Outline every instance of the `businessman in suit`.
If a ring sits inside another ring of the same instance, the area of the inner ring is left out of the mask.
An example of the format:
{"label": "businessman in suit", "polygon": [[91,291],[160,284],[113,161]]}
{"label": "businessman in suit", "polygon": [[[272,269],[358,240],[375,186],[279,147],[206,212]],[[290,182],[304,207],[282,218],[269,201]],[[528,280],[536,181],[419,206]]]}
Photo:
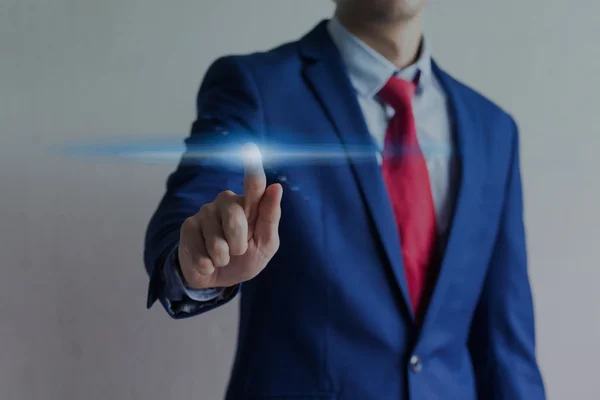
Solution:
{"label": "businessman in suit", "polygon": [[[224,57],[211,64],[197,96],[197,118],[186,141],[189,153],[216,145],[244,149],[244,168],[185,157],[168,181],[166,193],[148,227],[144,262],[150,277],[148,308],[158,299],[172,318],[189,318],[225,304],[241,293],[239,339],[226,399],[430,400],[437,399],[541,400],[546,396],[536,359],[533,307],[527,268],[517,126],[509,114],[446,73],[431,58],[429,43],[422,35],[422,9],[426,0],[337,0],[335,17],[322,22],[299,40],[262,53]],[[278,146],[311,146],[344,155],[344,159],[321,159],[319,163],[279,164],[276,172],[265,171],[257,151],[274,143]]]}

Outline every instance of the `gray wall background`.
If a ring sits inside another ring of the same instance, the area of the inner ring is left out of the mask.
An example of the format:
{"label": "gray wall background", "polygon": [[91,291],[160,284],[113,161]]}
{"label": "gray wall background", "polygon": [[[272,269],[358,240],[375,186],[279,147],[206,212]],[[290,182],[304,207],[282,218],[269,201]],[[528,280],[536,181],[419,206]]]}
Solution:
{"label": "gray wall background", "polygon": [[[160,307],[145,311],[146,278],[141,259],[143,231],[173,165],[156,165],[100,159],[85,160],[48,153],[48,147],[70,142],[103,141],[119,138],[184,137],[193,118],[195,93],[208,64],[221,54],[261,50],[301,35],[333,10],[328,0],[180,0],[173,2],[154,0],[0,0],[0,399],[16,399],[217,399],[222,395],[234,350],[237,302],[196,319],[172,322]],[[600,59],[598,52],[600,1],[431,0],[427,27],[437,60],[452,73],[472,84],[513,113],[520,124],[531,274],[536,301],[539,357],[551,399],[593,400],[600,398],[597,371],[600,331],[597,248],[600,243],[600,191],[597,155],[600,133],[597,125]]]}

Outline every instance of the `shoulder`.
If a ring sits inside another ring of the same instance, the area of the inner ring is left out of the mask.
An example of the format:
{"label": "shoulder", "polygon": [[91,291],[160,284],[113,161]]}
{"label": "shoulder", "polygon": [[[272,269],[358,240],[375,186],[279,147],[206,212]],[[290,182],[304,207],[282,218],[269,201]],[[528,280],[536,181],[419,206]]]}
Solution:
{"label": "shoulder", "polygon": [[490,166],[490,170],[501,172],[504,176],[512,161],[516,160],[520,140],[518,127],[512,115],[497,103],[477,90],[455,78],[436,66],[435,71],[437,77],[447,96],[450,112],[454,111],[454,118],[460,118],[468,124],[469,134],[479,137],[472,142],[478,144],[478,151],[484,155],[481,159]]}
{"label": "shoulder", "polygon": [[298,49],[298,41],[293,41],[278,46],[274,48],[263,51],[243,54],[231,54],[222,56],[211,63],[206,74],[207,78],[214,74],[241,75],[258,82],[272,81],[279,77],[290,76],[289,73],[293,71],[299,71],[302,64]]}
{"label": "shoulder", "polygon": [[436,65],[434,69],[437,77],[441,81],[459,96],[462,102],[467,108],[469,113],[477,116],[483,124],[489,128],[505,128],[510,127],[512,130],[516,125],[513,116],[500,105],[469,85],[456,78]]}

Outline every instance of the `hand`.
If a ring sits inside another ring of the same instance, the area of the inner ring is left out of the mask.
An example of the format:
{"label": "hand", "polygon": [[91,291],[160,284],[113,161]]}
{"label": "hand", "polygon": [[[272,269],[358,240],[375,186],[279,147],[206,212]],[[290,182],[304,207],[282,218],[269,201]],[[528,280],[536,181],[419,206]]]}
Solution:
{"label": "hand", "polygon": [[279,248],[279,237],[278,230],[281,213],[282,186],[276,183],[266,188],[266,177],[258,147],[251,143],[244,146],[244,195],[237,195],[229,190],[221,192],[214,201],[203,206],[197,214],[185,220],[181,228],[178,254],[183,276],[188,286],[196,289],[232,286],[251,279],[261,272]]}

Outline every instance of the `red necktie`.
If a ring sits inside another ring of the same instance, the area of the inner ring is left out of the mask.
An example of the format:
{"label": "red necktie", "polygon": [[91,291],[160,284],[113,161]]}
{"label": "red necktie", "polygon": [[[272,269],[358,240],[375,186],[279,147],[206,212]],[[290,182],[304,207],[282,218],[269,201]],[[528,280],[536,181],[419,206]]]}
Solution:
{"label": "red necktie", "polygon": [[430,275],[433,270],[437,236],[436,217],[426,162],[418,143],[415,120],[412,109],[412,101],[415,91],[415,84],[393,76],[379,92],[379,97],[395,110],[395,115],[390,121],[386,132],[382,166],[383,177],[387,187],[399,233],[408,288],[414,313],[419,322],[423,316],[432,290]]}

